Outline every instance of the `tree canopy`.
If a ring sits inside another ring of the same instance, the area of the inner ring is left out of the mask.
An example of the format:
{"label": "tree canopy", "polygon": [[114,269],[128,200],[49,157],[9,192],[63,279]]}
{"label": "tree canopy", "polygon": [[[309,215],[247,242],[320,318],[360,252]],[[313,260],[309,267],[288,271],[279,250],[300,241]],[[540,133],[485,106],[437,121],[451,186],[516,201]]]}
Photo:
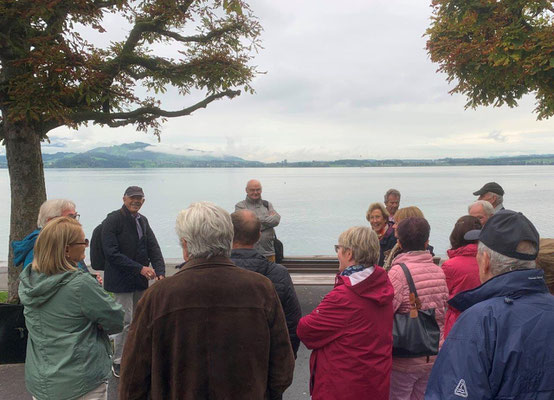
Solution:
{"label": "tree canopy", "polygon": [[427,49],[432,61],[439,64],[439,71],[446,73],[449,82],[456,81],[456,85],[450,93],[460,93],[466,95],[468,99],[466,107],[476,107],[482,105],[501,106],[505,104],[511,107],[517,106],[517,101],[525,94],[534,93],[537,101],[535,111],[539,120],[554,116],[554,8],[552,0],[432,0],[433,11],[432,22],[426,33],[428,37]]}
{"label": "tree canopy", "polygon": [[[239,0],[0,0],[0,139],[6,148],[6,156],[10,178],[11,200],[10,241],[20,239],[36,228],[35,223],[38,210],[46,195],[41,149],[41,141],[48,139],[48,131],[61,126],[77,127],[89,123],[116,128],[131,124],[141,131],[151,131],[159,137],[161,123],[168,118],[188,115],[222,97],[234,98],[243,90],[253,93],[250,83],[258,71],[250,63],[260,45],[261,25],[245,1]],[[183,97],[183,105],[175,110],[163,109],[158,95],[171,86]],[[10,300],[15,300],[19,270],[12,265],[12,250],[10,245],[9,266],[9,284]],[[90,32],[110,38],[104,45],[92,42]],[[126,30],[126,34],[118,41],[118,33]]]}
{"label": "tree canopy", "polygon": [[[160,117],[165,118],[186,115],[216,99],[239,94],[235,87],[252,90],[249,84],[255,73],[254,67],[247,65],[252,56],[251,50],[259,45],[260,24],[242,0],[155,0],[137,1],[113,0],[1,0],[0,5],[0,105],[3,123],[8,117],[11,121],[33,121],[38,135],[44,138],[49,130],[64,125],[75,127],[88,121],[112,127],[134,124],[141,131],[152,127],[158,135]],[[113,42],[106,48],[97,47],[83,38],[82,32],[85,27],[104,33],[111,28],[104,25],[104,17],[109,13],[122,15],[130,25],[128,35],[123,41]],[[169,85],[175,86],[184,96],[194,89],[204,90],[207,95],[204,100],[175,111],[163,110],[155,96]],[[157,56],[152,46],[168,43],[175,47],[173,58]],[[139,96],[136,89],[142,85],[151,95]],[[182,32],[184,27],[193,34],[186,35]],[[5,132],[0,128],[0,138],[5,138]]]}

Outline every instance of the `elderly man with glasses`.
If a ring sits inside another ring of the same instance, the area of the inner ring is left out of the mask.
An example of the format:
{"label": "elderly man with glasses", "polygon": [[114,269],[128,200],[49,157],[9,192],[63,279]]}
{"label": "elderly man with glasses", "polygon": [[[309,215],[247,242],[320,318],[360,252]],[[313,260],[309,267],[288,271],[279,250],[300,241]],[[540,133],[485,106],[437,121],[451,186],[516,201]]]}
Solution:
{"label": "elderly man with glasses", "polygon": [[[32,262],[34,254],[34,245],[37,238],[43,227],[52,219],[65,216],[79,220],[80,215],[76,211],[76,206],[73,201],[65,199],[52,199],[44,202],[39,209],[39,214],[37,220],[37,229],[32,232],[20,241],[13,241],[12,245],[14,252],[14,264],[24,268]],[[78,267],[84,271],[89,272],[84,262],[78,262]],[[98,274],[97,279],[101,282]]]}

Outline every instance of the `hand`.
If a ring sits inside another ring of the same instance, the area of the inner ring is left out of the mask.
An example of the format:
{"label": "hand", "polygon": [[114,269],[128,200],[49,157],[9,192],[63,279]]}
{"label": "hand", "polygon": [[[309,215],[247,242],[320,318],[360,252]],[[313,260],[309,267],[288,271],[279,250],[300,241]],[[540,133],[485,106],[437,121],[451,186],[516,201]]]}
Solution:
{"label": "hand", "polygon": [[157,280],[161,280],[165,278],[163,275],[160,275],[155,278]]}
{"label": "hand", "polygon": [[101,285],[103,284],[103,280],[100,274],[96,274],[96,278],[99,284]]}
{"label": "hand", "polygon": [[148,279],[154,279],[156,276],[154,269],[152,267],[144,266],[143,266],[140,273]]}
{"label": "hand", "polygon": [[269,216],[277,215],[276,214],[276,212],[275,211],[271,211],[270,213],[269,211]]}

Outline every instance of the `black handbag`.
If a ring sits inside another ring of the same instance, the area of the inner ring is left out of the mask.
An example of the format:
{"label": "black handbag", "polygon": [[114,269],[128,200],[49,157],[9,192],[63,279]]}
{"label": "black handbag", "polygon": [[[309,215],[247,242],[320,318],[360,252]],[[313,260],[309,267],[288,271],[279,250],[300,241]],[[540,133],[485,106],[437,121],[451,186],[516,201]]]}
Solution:
{"label": "black handbag", "polygon": [[406,277],[410,290],[410,312],[406,314],[395,313],[393,325],[393,357],[410,358],[425,356],[430,356],[438,354],[438,350],[440,337],[440,328],[435,320],[435,309],[421,310],[421,304],[410,272],[406,265],[402,263],[401,266]]}
{"label": "black handbag", "polygon": [[275,235],[274,240],[275,262],[277,263],[281,263],[283,259],[284,255],[284,249],[283,244]]}

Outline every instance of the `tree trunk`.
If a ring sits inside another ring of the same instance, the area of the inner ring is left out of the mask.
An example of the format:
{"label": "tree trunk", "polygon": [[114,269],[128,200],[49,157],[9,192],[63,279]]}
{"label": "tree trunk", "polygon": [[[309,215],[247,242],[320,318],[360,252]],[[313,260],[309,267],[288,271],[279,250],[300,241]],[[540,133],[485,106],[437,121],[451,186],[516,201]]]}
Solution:
{"label": "tree trunk", "polygon": [[8,273],[8,302],[18,302],[18,294],[19,274],[22,268],[13,265],[13,250],[11,244],[13,240],[20,240],[36,229],[36,222],[40,206],[46,199],[46,193],[40,139],[33,127],[27,124],[12,124],[6,117],[4,127],[4,143],[6,147],[6,155],[10,179],[11,199],[10,233],[9,238]]}

